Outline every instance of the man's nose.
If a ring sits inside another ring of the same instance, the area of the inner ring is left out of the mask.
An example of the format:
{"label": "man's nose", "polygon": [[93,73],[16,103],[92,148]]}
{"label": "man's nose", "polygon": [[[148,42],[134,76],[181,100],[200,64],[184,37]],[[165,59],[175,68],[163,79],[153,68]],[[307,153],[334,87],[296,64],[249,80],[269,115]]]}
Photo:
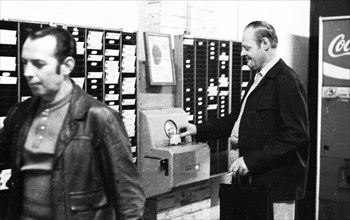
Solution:
{"label": "man's nose", "polygon": [[241,51],[241,56],[245,56],[246,54],[246,52],[243,48]]}
{"label": "man's nose", "polygon": [[26,77],[30,77],[34,76],[34,69],[32,65],[28,64],[27,63],[24,67],[24,76]]}

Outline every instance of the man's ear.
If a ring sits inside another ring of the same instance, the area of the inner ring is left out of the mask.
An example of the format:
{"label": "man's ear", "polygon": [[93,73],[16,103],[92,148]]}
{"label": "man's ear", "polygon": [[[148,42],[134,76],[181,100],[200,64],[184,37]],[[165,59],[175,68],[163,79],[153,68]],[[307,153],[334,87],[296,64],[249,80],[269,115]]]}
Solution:
{"label": "man's ear", "polygon": [[263,37],[262,42],[261,44],[263,49],[266,51],[271,48],[271,43],[269,39],[267,37]]}
{"label": "man's ear", "polygon": [[75,66],[75,59],[72,57],[70,56],[65,58],[60,66],[60,68],[61,74],[66,75],[68,76],[73,70]]}

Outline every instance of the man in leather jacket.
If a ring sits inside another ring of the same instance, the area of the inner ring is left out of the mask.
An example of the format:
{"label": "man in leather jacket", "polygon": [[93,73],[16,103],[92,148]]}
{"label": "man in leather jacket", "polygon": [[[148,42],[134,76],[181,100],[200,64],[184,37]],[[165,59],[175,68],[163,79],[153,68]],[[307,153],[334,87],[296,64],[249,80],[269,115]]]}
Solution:
{"label": "man in leather jacket", "polygon": [[32,33],[25,41],[22,52],[22,58],[24,73],[33,96],[11,108],[0,131],[0,168],[11,167],[12,175],[7,184],[10,191],[10,198],[7,218],[13,220],[19,219],[24,220],[42,219],[49,220],[65,220],[82,219],[87,220],[142,219],[144,207],[145,197],[136,168],[132,160],[129,139],[119,113],[91,97],[72,81],[69,76],[75,66],[76,42],[69,32],[61,28],[49,27]]}

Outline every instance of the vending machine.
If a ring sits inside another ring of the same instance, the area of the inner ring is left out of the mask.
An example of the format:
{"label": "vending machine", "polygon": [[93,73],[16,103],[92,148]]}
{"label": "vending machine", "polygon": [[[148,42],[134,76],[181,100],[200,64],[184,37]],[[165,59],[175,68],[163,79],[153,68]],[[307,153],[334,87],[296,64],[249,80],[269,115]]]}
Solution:
{"label": "vending machine", "polygon": [[319,65],[318,106],[317,154],[317,180],[316,219],[348,219],[350,215],[350,120],[350,21],[350,16],[344,16],[340,17],[320,17]]}

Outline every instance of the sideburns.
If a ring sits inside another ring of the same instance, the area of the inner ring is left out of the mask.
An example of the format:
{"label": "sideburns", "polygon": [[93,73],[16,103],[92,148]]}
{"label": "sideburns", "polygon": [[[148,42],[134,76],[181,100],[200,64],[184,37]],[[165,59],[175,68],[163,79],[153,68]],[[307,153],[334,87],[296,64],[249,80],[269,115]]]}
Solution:
{"label": "sideburns", "polygon": [[57,64],[56,69],[56,74],[59,74],[57,75],[61,74],[60,68],[61,64]]}

